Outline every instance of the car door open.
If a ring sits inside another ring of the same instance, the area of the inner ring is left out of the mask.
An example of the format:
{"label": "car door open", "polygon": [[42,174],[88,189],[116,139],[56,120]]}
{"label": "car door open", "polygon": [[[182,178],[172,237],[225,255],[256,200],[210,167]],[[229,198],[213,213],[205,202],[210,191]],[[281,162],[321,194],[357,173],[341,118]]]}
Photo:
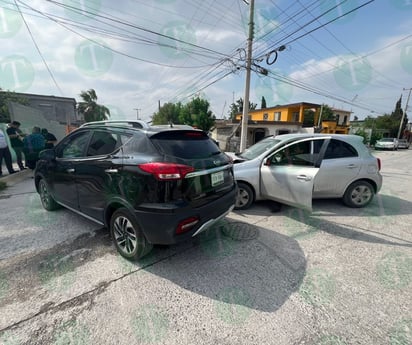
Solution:
{"label": "car door open", "polygon": [[261,193],[265,198],[312,211],[312,198],[314,179],[319,169],[319,157],[325,138],[308,138],[288,144],[273,153],[262,161],[260,169],[261,182]]}

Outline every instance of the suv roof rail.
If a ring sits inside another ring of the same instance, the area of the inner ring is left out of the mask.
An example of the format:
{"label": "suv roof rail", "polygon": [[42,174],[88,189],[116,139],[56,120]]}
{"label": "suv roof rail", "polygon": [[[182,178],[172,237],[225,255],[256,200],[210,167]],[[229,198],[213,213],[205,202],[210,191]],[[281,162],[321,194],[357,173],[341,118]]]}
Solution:
{"label": "suv roof rail", "polygon": [[89,122],[85,123],[80,126],[81,128],[96,125],[125,125],[129,127],[138,128],[150,128],[149,124],[141,120],[105,120],[103,121],[97,121]]}

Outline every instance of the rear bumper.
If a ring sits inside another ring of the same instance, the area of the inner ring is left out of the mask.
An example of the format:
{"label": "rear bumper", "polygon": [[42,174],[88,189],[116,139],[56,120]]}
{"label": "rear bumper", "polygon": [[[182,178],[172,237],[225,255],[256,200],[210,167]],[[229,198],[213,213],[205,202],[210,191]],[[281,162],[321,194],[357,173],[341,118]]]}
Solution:
{"label": "rear bumper", "polygon": [[[193,208],[189,206],[183,207],[176,205],[168,205],[169,207],[160,204],[158,208],[151,203],[149,208],[140,207],[138,210],[135,210],[135,214],[140,226],[148,241],[153,244],[169,245],[184,241],[208,229],[221,219],[225,217],[232,210],[234,206],[236,194],[235,186],[231,191],[227,193],[219,199],[197,208]],[[176,230],[180,222],[191,217],[198,217],[199,221],[195,226],[188,231],[181,234],[176,234]]]}

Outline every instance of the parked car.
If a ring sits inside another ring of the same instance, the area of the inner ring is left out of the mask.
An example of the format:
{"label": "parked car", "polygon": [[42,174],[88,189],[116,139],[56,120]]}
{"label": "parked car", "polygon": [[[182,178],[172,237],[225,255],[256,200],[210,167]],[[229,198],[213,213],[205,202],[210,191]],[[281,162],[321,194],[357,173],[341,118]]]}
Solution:
{"label": "parked car", "polygon": [[398,144],[398,139],[394,138],[382,138],[375,143],[375,149],[382,149],[397,150],[398,148],[399,142]]}
{"label": "parked car", "polygon": [[154,244],[168,245],[183,241],[196,235],[205,230],[233,209],[236,195],[236,183],[234,179],[232,162],[203,131],[189,128],[151,127],[145,126],[133,121],[106,121],[86,124],[68,135],[53,149],[42,151],[34,173],[34,182],[44,208],[50,211],[62,206],[109,228],[116,247],[120,254],[128,259],[139,259],[149,252]]}
{"label": "parked car", "polygon": [[373,156],[363,142],[363,137],[352,135],[306,134],[286,134],[268,137],[253,145],[240,154],[230,154],[234,162],[234,172],[238,185],[238,191],[235,209],[247,209],[254,201],[267,199],[294,206],[311,210],[313,198],[341,198],[347,206],[356,208],[363,207],[370,203],[376,193],[380,190],[382,183],[382,177],[380,173],[380,159]]}
{"label": "parked car", "polygon": [[398,142],[398,148],[401,149],[409,149],[410,143],[406,140],[408,139],[399,139]]}

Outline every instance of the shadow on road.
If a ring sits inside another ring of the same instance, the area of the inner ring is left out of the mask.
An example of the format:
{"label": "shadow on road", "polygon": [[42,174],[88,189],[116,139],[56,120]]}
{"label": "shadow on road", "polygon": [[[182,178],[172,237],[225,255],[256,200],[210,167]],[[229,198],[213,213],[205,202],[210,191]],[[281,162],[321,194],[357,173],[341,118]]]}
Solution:
{"label": "shadow on road", "polygon": [[[390,230],[394,217],[405,215],[409,215],[412,208],[412,203],[408,201],[393,196],[382,194],[377,194],[369,206],[362,208],[349,208],[343,205],[341,200],[322,199],[313,201],[313,212],[309,212],[285,205],[282,205],[279,209],[278,204],[273,205],[270,201],[263,201],[258,203],[250,209],[237,213],[245,216],[252,215],[270,215],[274,217],[286,217],[293,222],[297,222],[306,226],[309,230],[300,232],[292,233],[291,237],[297,239],[320,232],[325,232],[335,236],[364,242],[396,246],[412,247],[412,242],[398,237],[392,234]],[[357,224],[351,221],[349,226],[339,221],[338,218],[342,217],[359,218],[363,223]],[[365,221],[370,222],[367,227]]]}
{"label": "shadow on road", "polygon": [[[170,281],[187,290],[215,300],[218,308],[233,308],[237,306],[269,312],[276,310],[299,288],[305,275],[306,269],[306,260],[303,252],[296,240],[278,233],[246,223],[228,220],[224,220],[217,226],[200,235],[194,242],[194,247],[182,252],[176,245],[166,249],[157,248],[145,259],[147,271]],[[151,265],[150,262],[157,262],[159,257],[165,256],[165,251],[172,251],[177,254],[164,261],[159,265]]]}

